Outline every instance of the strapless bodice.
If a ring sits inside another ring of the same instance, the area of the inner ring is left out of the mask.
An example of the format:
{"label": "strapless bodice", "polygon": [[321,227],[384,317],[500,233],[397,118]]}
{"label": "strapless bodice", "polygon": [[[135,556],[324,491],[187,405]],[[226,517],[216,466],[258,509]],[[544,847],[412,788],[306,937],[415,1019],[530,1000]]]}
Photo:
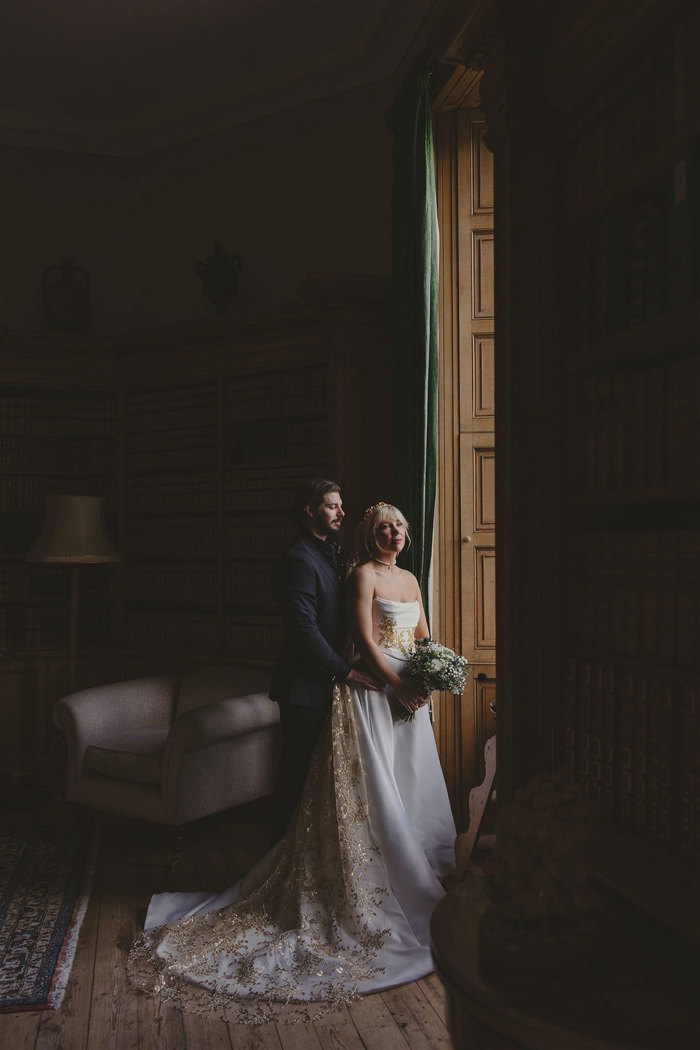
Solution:
{"label": "strapless bodice", "polygon": [[402,602],[376,596],[373,600],[373,614],[374,640],[384,649],[391,653],[405,657],[415,647],[415,629],[421,612],[418,601]]}

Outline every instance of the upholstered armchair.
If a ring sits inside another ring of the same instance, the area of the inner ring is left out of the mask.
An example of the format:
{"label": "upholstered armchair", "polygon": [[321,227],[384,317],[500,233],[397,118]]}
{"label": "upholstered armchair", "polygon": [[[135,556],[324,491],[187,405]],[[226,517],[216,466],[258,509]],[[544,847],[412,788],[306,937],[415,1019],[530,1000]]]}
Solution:
{"label": "upholstered armchair", "polygon": [[159,675],[86,689],[62,698],[54,708],[54,723],[65,733],[67,748],[67,797],[70,802],[169,825],[178,825],[273,793],[279,753],[279,707],[267,697],[268,675],[258,670],[234,666],[197,669],[185,675]]}

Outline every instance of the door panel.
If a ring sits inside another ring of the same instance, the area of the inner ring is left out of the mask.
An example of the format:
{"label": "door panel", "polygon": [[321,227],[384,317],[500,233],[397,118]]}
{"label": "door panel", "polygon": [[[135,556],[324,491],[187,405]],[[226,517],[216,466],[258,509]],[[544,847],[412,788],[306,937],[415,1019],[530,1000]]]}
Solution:
{"label": "door panel", "polygon": [[496,730],[489,704],[495,699],[496,620],[495,609],[494,290],[493,159],[484,142],[485,122],[479,109],[462,109],[436,114],[438,210],[441,241],[441,300],[440,448],[436,576],[436,635],[464,654],[475,669],[462,698],[440,697],[437,738],[459,828],[468,824],[468,792],[484,778],[484,743]]}

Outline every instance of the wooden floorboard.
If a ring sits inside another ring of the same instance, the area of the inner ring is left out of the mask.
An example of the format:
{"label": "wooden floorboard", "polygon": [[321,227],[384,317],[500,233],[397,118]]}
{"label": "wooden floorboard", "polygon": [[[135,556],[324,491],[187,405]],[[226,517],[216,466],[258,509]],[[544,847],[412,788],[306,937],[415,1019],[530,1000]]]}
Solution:
{"label": "wooden floorboard", "polygon": [[220,1019],[203,1015],[183,1014],[183,1027],[185,1038],[185,1044],[188,1050],[233,1050],[228,1024]]}
{"label": "wooden floorboard", "polygon": [[445,1026],[419,986],[415,983],[401,986],[382,993],[382,997],[390,1012],[394,1022],[401,1031],[411,1050],[450,1050],[451,1042]]}
{"label": "wooden floorboard", "polygon": [[358,1002],[351,1005],[348,1009],[356,1028],[365,1047],[376,1047],[382,1050],[406,1050],[407,1042],[403,1032],[395,1021],[381,994],[375,994],[366,997]]}
{"label": "wooden floorboard", "polygon": [[0,1015],[0,1047],[15,1050],[34,1050],[37,1040],[40,1022],[40,1012],[36,1011]]}
{"label": "wooden floorboard", "polygon": [[437,1015],[445,1026],[447,1023],[447,1008],[446,997],[444,987],[437,974],[433,973],[415,983],[421,990],[435,1011]]}
{"label": "wooden floorboard", "polygon": [[314,1029],[323,1050],[362,1050],[367,1045],[362,1041],[348,1009],[344,1008],[328,1014],[314,1024]]}
{"label": "wooden floorboard", "polygon": [[94,872],[87,910],[80,931],[77,951],[61,1008],[57,1010],[47,1010],[42,1014],[36,1050],[86,1050],[89,1020],[92,1000],[102,893],[102,871],[100,867]]}
{"label": "wooden floorboard", "polygon": [[149,896],[165,890],[222,889],[240,877],[266,850],[268,830],[255,813],[237,812],[202,821],[186,828],[179,862],[173,871],[167,865],[173,834],[167,829],[105,815],[101,816],[101,844],[89,905],[81,930],[77,952],[64,1002],[58,1010],[0,1015],[0,1047],[4,1050],[450,1050],[451,1045],[445,1024],[445,1002],[441,984],[435,974],[415,983],[371,996],[310,1023],[251,1026],[224,1021],[212,1016],[184,1013],[137,990],[127,982],[125,965],[129,946],[142,927]]}
{"label": "wooden floorboard", "polygon": [[137,995],[127,981],[125,963],[128,948],[138,932],[137,916],[143,907],[142,875],[139,869],[120,865],[116,853],[107,847],[104,858],[101,906],[91,1008],[89,1017],[87,1047],[103,1050],[132,1050],[139,1047],[139,1024]]}

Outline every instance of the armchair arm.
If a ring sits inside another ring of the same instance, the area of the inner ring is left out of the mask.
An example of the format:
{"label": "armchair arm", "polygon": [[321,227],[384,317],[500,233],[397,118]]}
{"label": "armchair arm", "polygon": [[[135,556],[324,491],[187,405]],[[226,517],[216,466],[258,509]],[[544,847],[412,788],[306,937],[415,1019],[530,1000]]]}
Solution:
{"label": "armchair arm", "polygon": [[174,710],[179,675],[161,675],[98,686],[73,693],[59,700],[53,711],[53,723],[65,732],[68,751],[68,774],[70,779],[78,775],[85,749],[92,743],[99,743],[100,739],[117,725],[123,729],[169,724]]}
{"label": "armchair arm", "polygon": [[186,753],[203,749],[233,738],[247,735],[273,726],[279,722],[279,709],[277,704],[269,699],[265,692],[241,697],[231,698],[195,708],[184,713],[175,720],[167,737],[163,759],[161,782],[161,790],[166,806],[176,807],[177,786]]}

